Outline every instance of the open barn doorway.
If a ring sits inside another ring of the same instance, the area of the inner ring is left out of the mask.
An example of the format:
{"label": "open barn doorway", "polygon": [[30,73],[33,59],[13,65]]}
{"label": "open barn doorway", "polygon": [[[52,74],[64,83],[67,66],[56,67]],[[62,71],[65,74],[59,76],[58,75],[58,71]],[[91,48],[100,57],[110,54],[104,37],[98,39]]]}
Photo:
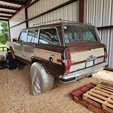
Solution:
{"label": "open barn doorway", "polygon": [[0,20],[0,52],[5,51],[6,51],[6,46],[8,39],[8,21],[6,21]]}

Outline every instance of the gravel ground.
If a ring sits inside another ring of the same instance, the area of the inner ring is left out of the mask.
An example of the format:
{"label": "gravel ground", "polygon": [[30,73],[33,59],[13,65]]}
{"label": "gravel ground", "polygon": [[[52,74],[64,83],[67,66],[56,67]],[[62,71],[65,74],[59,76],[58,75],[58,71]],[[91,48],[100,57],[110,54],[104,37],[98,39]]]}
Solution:
{"label": "gravel ground", "polygon": [[65,84],[59,83],[56,79],[55,84],[55,88],[52,90],[35,97],[30,94],[30,83],[29,68],[28,66],[21,70],[7,70],[9,69],[0,70],[0,113],[93,113],[83,106],[73,101],[72,97],[69,94],[70,92],[79,87],[87,83],[91,82],[95,83],[103,81],[108,81],[108,80],[112,82],[113,80],[113,72],[103,71],[97,72],[99,73],[94,74],[94,77],[90,78],[85,78],[78,81],[67,84]]}

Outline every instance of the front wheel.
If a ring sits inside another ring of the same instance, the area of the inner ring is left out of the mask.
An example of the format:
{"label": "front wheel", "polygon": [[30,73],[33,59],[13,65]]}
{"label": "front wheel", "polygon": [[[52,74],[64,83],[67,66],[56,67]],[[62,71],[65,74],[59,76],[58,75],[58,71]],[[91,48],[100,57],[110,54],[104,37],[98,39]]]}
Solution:
{"label": "front wheel", "polygon": [[47,71],[42,64],[36,62],[32,64],[31,67],[30,72],[32,84],[31,82],[31,91],[32,95],[37,96],[35,95],[39,95],[39,94],[47,91],[53,88],[54,82],[54,77],[47,72]]}

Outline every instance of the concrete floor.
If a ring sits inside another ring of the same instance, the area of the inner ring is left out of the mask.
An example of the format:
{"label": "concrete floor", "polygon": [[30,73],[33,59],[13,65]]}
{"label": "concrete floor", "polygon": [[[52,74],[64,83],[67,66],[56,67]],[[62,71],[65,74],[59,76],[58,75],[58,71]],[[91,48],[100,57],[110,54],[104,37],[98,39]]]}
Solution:
{"label": "concrete floor", "polygon": [[[9,69],[0,70],[0,113],[93,113],[83,106],[73,101],[72,97],[69,94],[70,92],[79,87],[87,83],[91,82],[96,83],[94,82],[109,81],[113,82],[113,72],[103,71],[96,74],[91,78],[85,78],[79,81],[73,82],[74,83],[64,84],[60,83],[57,81],[55,81],[55,88],[52,90],[35,97],[30,94],[30,84],[29,67],[25,67],[24,69],[20,70],[7,70]],[[101,80],[100,78],[101,76]]]}

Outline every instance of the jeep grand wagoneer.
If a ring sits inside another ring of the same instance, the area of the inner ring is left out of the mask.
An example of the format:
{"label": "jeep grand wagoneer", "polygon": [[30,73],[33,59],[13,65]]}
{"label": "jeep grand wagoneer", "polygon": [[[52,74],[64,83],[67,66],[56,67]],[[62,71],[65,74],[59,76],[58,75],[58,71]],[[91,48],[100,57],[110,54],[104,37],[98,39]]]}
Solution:
{"label": "jeep grand wagoneer", "polygon": [[[106,58],[107,54],[105,45],[101,43],[97,30],[95,27],[89,24],[78,23],[74,22],[66,22],[62,21],[60,22],[53,23],[47,24],[25,29],[22,30],[19,37],[17,41],[9,42],[9,50],[11,55],[9,55],[10,59],[14,60],[13,64],[14,63],[16,58],[17,59],[23,61],[27,61],[31,63],[32,63],[30,73],[31,73],[32,87],[32,94],[35,95],[48,90],[52,88],[54,83],[54,77],[58,77],[60,81],[64,82],[68,82],[82,78],[100,70],[103,69],[106,64]],[[12,62],[8,59],[7,59],[9,63],[8,63],[10,68],[12,66]]]}

